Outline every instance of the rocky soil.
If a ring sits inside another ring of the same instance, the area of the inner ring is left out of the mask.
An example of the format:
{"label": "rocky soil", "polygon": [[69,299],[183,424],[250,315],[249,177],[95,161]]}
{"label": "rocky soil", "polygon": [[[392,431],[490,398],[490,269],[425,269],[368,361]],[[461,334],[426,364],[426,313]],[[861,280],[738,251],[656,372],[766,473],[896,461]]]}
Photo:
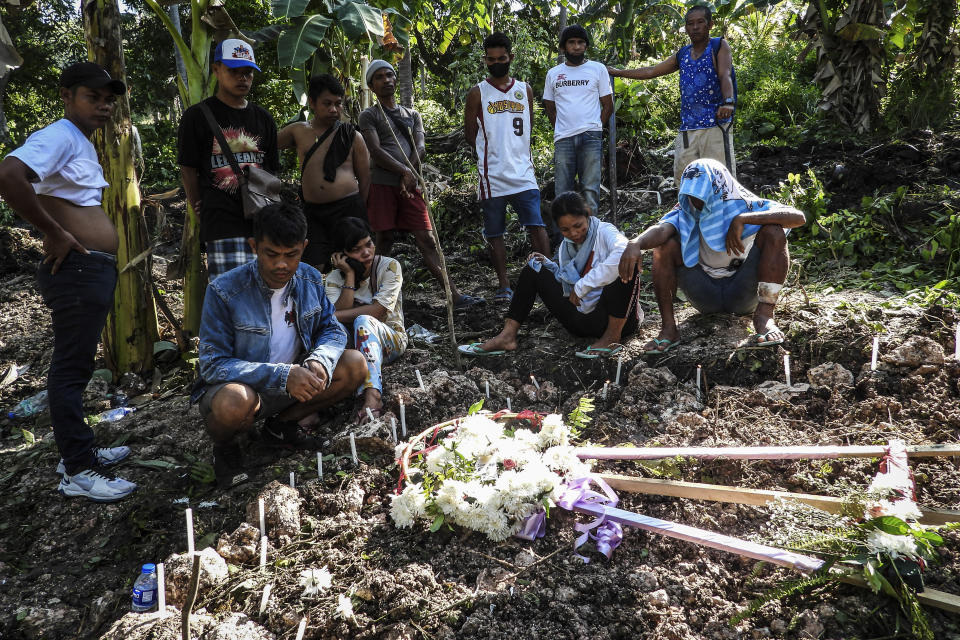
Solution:
{"label": "rocky soil", "polygon": [[[188,572],[184,508],[192,507],[203,569],[192,622],[194,637],[232,639],[294,638],[302,617],[307,619],[305,638],[640,638],[676,640],[742,638],[910,638],[906,620],[890,600],[849,585],[835,586],[767,605],[737,626],[729,620],[758,596],[796,573],[632,529],[609,561],[588,546],[589,565],[573,556],[575,514],[553,509],[545,537],[533,543],[512,539],[498,545],[463,530],[396,530],[389,518],[390,499],[399,477],[386,427],[358,432],[359,465],[353,466],[347,441],[354,407],[345,405],[322,415],[316,431],[324,440],[324,477],[318,480],[314,453],[267,457],[251,442],[255,480],[225,493],[209,482],[210,443],[187,396],[192,373],[176,358],[157,363],[158,376],[91,385],[85,402],[90,415],[106,409],[118,387],[126,391],[139,410],[119,421],[95,425],[100,443],[130,445],[135,455],[117,471],[141,486],[133,497],[111,506],[64,499],[55,492],[57,455],[47,417],[0,421],[0,638],[178,638]],[[644,293],[647,318],[637,335],[626,340],[621,385],[600,389],[615,376],[617,360],[582,361],[572,355],[582,345],[538,308],[521,335],[519,351],[506,357],[465,361],[459,369],[445,340],[445,312],[433,282],[405,290],[407,327],[417,322],[442,336],[438,344],[415,341],[404,357],[385,369],[385,408],[397,417],[401,397],[412,432],[465,413],[490,384],[488,407],[570,412],[583,394],[596,397],[594,416],[580,442],[609,446],[880,444],[897,437],[911,444],[956,443],[960,427],[960,363],[953,358],[956,310],[905,306],[898,297],[853,291],[825,293],[812,282],[793,283],[781,298],[780,321],[789,338],[782,348],[743,348],[750,330],[746,319],[725,316],[703,317],[680,305],[684,343],[662,358],[642,357],[641,347],[659,328],[649,291]],[[43,388],[52,345],[49,319],[30,274],[40,244],[21,229],[0,229],[0,380],[12,364],[31,367],[0,390],[3,409]],[[863,490],[877,471],[877,460],[703,461],[684,459],[658,464],[598,463],[598,471],[846,497]],[[620,493],[623,509],[742,537],[763,537],[777,509]],[[920,505],[960,509],[960,471],[955,457],[911,461]],[[129,613],[131,587],[140,563],[162,561],[167,566],[167,615]],[[924,573],[929,587],[960,595],[960,534],[947,531],[939,562]],[[503,308],[489,305],[456,317],[460,343],[496,331]],[[478,277],[475,262],[453,254],[454,276],[472,292],[492,294],[492,272]],[[927,610],[936,638],[960,639],[960,622],[945,611]],[[300,573],[326,567],[333,578],[331,588],[304,598]],[[265,500],[269,543],[266,570],[259,569],[257,497]],[[178,282],[165,282],[159,262],[154,272],[176,311]],[[879,368],[869,371],[875,328],[881,327]],[[784,390],[783,354],[790,352],[794,389]],[[397,244],[409,272],[417,262],[414,248]],[[702,366],[706,391],[698,401],[694,383],[697,365]],[[339,596],[349,596],[353,615],[345,612]],[[533,373],[542,387],[539,393],[529,382]],[[297,488],[286,486],[292,470]]]}

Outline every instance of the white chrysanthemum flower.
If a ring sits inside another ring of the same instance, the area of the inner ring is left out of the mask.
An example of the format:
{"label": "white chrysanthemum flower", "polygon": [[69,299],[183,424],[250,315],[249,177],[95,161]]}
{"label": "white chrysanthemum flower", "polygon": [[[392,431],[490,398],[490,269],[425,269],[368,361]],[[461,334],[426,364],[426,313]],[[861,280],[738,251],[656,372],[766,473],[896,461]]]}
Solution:
{"label": "white chrysanthemum flower", "polygon": [[312,568],[301,571],[299,578],[299,583],[304,589],[302,596],[305,598],[314,596],[331,587],[332,583],[332,577],[326,566],[318,570]]}
{"label": "white chrysanthemum flower", "polygon": [[419,483],[411,483],[406,486],[401,494],[391,496],[391,515],[398,528],[407,528],[412,526],[416,518],[426,516],[426,498]]}
{"label": "white chrysanthemum flower", "polygon": [[341,594],[338,598],[338,603],[334,614],[345,619],[353,618],[354,615],[352,601],[349,596]]}
{"label": "white chrysanthemum flower", "polygon": [[505,437],[499,439],[493,443],[494,454],[492,458],[506,469],[519,469],[530,462],[539,458],[539,454],[532,444],[521,441],[514,438]]}
{"label": "white chrysanthemum flower", "polygon": [[896,558],[900,555],[913,556],[917,556],[918,554],[916,543],[912,536],[906,535],[899,535],[889,534],[879,530],[873,530],[867,536],[866,543],[871,552],[876,553],[888,553],[891,557]]}
{"label": "white chrysanthemum flower", "polygon": [[464,495],[465,483],[457,480],[447,479],[441,485],[437,491],[434,499],[436,504],[446,516],[454,516],[461,507]]}
{"label": "white chrysanthemum flower", "polygon": [[892,495],[897,496],[902,494],[904,487],[894,474],[886,473],[876,474],[867,491],[867,495],[879,498],[886,498]]}
{"label": "white chrysanthemum flower", "polygon": [[558,414],[551,414],[544,417],[539,435],[539,439],[541,448],[545,449],[552,446],[567,446],[569,437],[569,428],[564,424],[562,416]]}
{"label": "white chrysanthemum flower", "polygon": [[463,419],[460,423],[457,433],[457,438],[462,438],[475,437],[484,439],[488,441],[493,441],[502,436],[503,432],[503,425],[482,414],[476,414]]}
{"label": "white chrysanthemum flower", "polygon": [[583,461],[578,458],[575,453],[576,449],[571,446],[554,446],[546,450],[543,454],[542,458],[547,467],[559,474],[568,478],[579,478],[587,476],[591,471],[591,465]]}
{"label": "white chrysanthemum flower", "polygon": [[911,500],[904,499],[895,501],[885,500],[879,500],[868,502],[868,515],[872,517],[887,516],[891,516],[896,517],[904,521],[917,521],[922,518],[922,514],[917,505]]}
{"label": "white chrysanthemum flower", "polygon": [[425,467],[428,473],[442,473],[447,467],[455,465],[456,461],[456,454],[450,449],[445,446],[446,441],[442,445],[435,448],[427,454],[425,461]]}

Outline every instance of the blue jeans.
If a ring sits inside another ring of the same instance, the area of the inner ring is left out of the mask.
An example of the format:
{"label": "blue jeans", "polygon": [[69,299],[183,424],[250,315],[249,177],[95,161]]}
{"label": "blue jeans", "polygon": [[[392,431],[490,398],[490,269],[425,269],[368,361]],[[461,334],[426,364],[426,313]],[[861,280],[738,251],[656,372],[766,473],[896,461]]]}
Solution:
{"label": "blue jeans", "polygon": [[602,131],[589,131],[555,141],[555,191],[557,195],[567,191],[575,190],[575,177],[578,177],[584,197],[592,211],[596,215],[599,201],[598,197],[601,178],[602,156]]}
{"label": "blue jeans", "polygon": [[108,314],[112,307],[117,276],[116,258],[100,251],[83,254],[71,250],[55,275],[51,275],[51,264],[41,264],[38,269],[37,278],[38,287],[46,305],[50,308],[54,337],[54,348],[47,378],[50,411],[55,440],[68,474],[74,474],[96,464],[94,452],[94,433],[84,420],[82,394],[93,373],[98,343]]}

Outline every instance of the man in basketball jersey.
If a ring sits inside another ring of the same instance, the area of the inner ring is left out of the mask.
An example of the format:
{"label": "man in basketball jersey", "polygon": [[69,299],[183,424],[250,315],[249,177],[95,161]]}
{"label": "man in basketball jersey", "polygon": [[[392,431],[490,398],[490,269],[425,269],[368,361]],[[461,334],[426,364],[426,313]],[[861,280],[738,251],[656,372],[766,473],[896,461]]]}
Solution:
{"label": "man in basketball jersey", "polygon": [[465,109],[465,136],[477,153],[479,181],[478,193],[484,220],[484,235],[490,246],[490,252],[500,285],[493,300],[509,302],[513,294],[506,272],[506,251],[503,237],[506,227],[506,208],[508,203],[512,205],[522,225],[527,229],[534,252],[550,255],[549,243],[540,209],[540,194],[532,163],[530,137],[533,119],[533,93],[529,84],[510,77],[509,70],[513,56],[509,39],[504,33],[494,33],[483,39],[484,60],[490,76],[469,91]]}

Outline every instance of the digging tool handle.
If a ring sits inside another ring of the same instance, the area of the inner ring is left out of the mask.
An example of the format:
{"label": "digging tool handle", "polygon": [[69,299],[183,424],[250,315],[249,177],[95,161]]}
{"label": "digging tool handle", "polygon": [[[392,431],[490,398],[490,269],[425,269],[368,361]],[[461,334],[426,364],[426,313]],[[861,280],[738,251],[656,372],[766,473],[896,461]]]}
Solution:
{"label": "digging tool handle", "polygon": [[730,133],[733,123],[733,115],[725,125],[718,122],[717,126],[722,133],[725,157],[725,163],[732,176],[734,172],[733,167],[732,151],[730,141]]}

